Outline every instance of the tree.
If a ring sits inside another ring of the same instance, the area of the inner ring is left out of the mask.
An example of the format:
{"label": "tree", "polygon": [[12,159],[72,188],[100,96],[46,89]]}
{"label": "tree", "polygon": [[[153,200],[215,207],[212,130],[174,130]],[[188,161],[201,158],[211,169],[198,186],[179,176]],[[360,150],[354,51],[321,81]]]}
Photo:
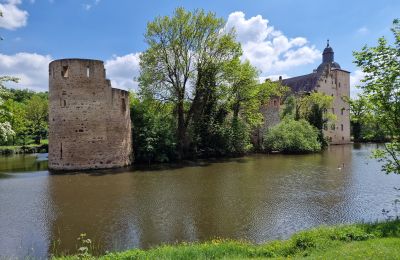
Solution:
{"label": "tree", "polygon": [[223,63],[240,56],[241,52],[240,44],[234,41],[234,34],[224,30],[224,21],[216,17],[214,13],[206,13],[202,10],[196,10],[190,13],[182,8],[177,8],[172,17],[158,17],[152,22],[148,23],[145,35],[145,40],[149,47],[140,57],[140,75],[139,80],[142,93],[149,93],[157,99],[174,103],[177,120],[176,138],[179,157],[182,158],[190,143],[187,134],[188,127],[193,120],[193,116],[200,115],[199,111],[203,109],[204,101],[209,95],[209,85],[216,85],[212,81],[217,79]]}
{"label": "tree", "polygon": [[277,151],[287,153],[305,153],[316,152],[321,150],[321,145],[318,139],[318,135],[319,133],[318,129],[309,124],[306,120],[302,119],[298,120],[298,121],[290,118],[286,118],[278,124],[267,131],[264,139],[264,146],[267,151]]}
{"label": "tree", "polygon": [[[4,97],[8,94],[5,88],[5,83],[8,82],[18,82],[19,79],[15,77],[7,76],[0,76],[0,116],[4,116],[6,112],[3,107]],[[8,121],[0,121],[0,141],[3,142],[7,142],[8,139],[16,133],[12,130],[11,125]],[[1,11],[0,12],[0,17],[4,16],[3,15]],[[1,36],[0,40],[2,40]]]}
{"label": "tree", "polygon": [[16,101],[15,100],[10,98],[4,102],[4,107],[7,112],[6,115],[6,120],[4,120],[10,122],[11,127],[15,133],[15,137],[13,140],[13,146],[20,139],[25,146],[25,140],[27,129],[26,110],[26,106],[24,103]]}
{"label": "tree", "polygon": [[395,173],[400,174],[400,144],[399,140],[400,136],[400,19],[395,19],[391,30],[394,35],[394,44],[390,45],[384,37],[378,38],[378,45],[374,47],[364,46],[361,51],[355,51],[353,54],[355,58],[355,64],[360,67],[365,74],[361,88],[366,99],[371,105],[370,111],[376,115],[376,120],[386,129],[390,136],[392,141],[384,146],[384,150],[376,150],[375,155],[380,161],[384,162],[382,168],[385,173]]}
{"label": "tree", "polygon": [[48,107],[48,100],[40,95],[35,95],[26,103],[26,118],[28,121],[28,129],[34,137],[36,144],[40,144],[41,137],[47,132]]}
{"label": "tree", "polygon": [[329,121],[333,121],[337,118],[328,110],[332,105],[333,101],[333,97],[327,95],[323,93],[315,92],[310,93],[306,93],[296,96],[293,95],[288,97],[285,101],[285,104],[283,112],[283,118],[291,118],[297,120],[304,119],[308,121],[311,125],[317,128],[319,132],[318,137],[319,142],[324,146],[328,144],[324,137],[323,132],[324,127]]}
{"label": "tree", "polygon": [[133,91],[130,94],[131,107],[132,135],[132,143],[136,162],[145,162],[149,164],[153,162],[167,162],[176,159],[175,148],[175,143],[173,123],[171,110],[172,110],[171,105],[160,102],[149,97],[145,97],[141,100]]}

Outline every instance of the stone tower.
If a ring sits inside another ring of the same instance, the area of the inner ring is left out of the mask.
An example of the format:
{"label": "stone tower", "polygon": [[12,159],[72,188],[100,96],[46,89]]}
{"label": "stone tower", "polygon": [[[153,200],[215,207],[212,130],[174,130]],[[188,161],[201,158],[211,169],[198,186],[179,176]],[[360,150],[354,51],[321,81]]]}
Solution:
{"label": "stone tower", "polygon": [[126,90],[115,89],[111,87],[110,81],[106,77],[103,61],[83,59],[63,59],[52,61],[49,65],[49,168],[56,170],[73,170],[120,167],[130,165],[132,156],[131,137],[131,127],[129,103],[129,94]]}
{"label": "stone tower", "polygon": [[350,110],[349,103],[345,100],[350,97],[350,72],[343,70],[340,66],[334,59],[334,52],[328,41],[322,55],[322,62],[312,73],[282,80],[282,84],[290,87],[292,93],[301,95],[313,92],[323,93],[333,97],[333,103],[331,108],[329,108],[330,112],[335,115],[336,119],[324,125],[324,136],[327,137],[331,144],[344,144],[350,142]]}

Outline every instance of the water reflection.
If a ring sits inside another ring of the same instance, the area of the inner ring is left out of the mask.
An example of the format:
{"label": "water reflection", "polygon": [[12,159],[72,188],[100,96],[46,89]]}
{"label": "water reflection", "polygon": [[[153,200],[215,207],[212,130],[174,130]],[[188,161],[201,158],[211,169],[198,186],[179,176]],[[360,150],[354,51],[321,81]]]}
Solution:
{"label": "water reflection", "polygon": [[[138,247],[145,248],[163,243],[172,243],[182,241],[200,241],[218,237],[249,240],[258,243],[277,238],[285,238],[296,231],[318,225],[375,220],[381,218],[381,208],[389,207],[395,195],[393,186],[400,186],[398,176],[389,176],[378,174],[380,166],[368,156],[374,145],[365,145],[356,149],[349,146],[332,146],[322,154],[289,156],[285,155],[257,155],[207,164],[156,170],[127,170],[73,173],[65,175],[52,175],[40,173],[14,174],[12,178],[0,179],[0,237],[0,255],[26,256],[27,248],[35,242],[35,252],[30,255],[43,257],[54,251],[72,253],[76,251],[76,238],[84,232],[95,241],[100,251]],[[52,246],[57,239],[62,240],[60,245]]]}

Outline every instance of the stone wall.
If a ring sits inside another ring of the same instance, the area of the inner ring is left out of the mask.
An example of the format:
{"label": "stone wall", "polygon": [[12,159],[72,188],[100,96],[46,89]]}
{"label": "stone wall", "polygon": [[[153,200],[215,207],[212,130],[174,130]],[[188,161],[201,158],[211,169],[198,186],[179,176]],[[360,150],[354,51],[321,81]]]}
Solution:
{"label": "stone wall", "polygon": [[324,135],[329,139],[331,144],[342,144],[350,142],[350,108],[348,102],[345,101],[345,98],[350,96],[350,73],[346,71],[339,69],[330,69],[328,66],[320,78],[316,89],[317,91],[325,94],[334,97],[333,105],[329,112],[333,113],[336,117],[336,120],[328,122],[324,129]]}
{"label": "stone wall", "polygon": [[257,128],[254,132],[252,136],[252,142],[254,146],[258,149],[262,147],[265,133],[270,128],[276,125],[280,122],[280,103],[281,101],[279,97],[272,97],[272,98],[267,101],[269,102],[267,102],[261,106],[260,111],[263,116],[263,121],[262,125]]}
{"label": "stone wall", "polygon": [[129,95],[127,91],[112,88],[109,80],[106,79],[103,61],[80,59],[65,59],[52,61],[49,65],[49,169],[64,170],[89,169],[119,167],[131,164],[132,155],[131,140],[131,129],[129,103]]}

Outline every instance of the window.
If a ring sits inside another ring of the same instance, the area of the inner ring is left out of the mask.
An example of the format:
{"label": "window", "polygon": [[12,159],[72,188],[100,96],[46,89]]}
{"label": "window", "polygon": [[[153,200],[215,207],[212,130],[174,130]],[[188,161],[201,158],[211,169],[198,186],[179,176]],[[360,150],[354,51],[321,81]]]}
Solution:
{"label": "window", "polygon": [[341,125],[341,131],[345,130],[344,129],[344,127],[342,123]]}
{"label": "window", "polygon": [[69,73],[69,67],[67,66],[63,66],[62,68],[62,72],[61,70],[62,77],[67,78]]}
{"label": "window", "polygon": [[274,100],[273,103],[274,106],[277,106],[277,100]]}
{"label": "window", "polygon": [[60,143],[60,158],[62,161],[63,157],[63,150],[62,143]]}
{"label": "window", "polygon": [[341,115],[344,115],[344,112],[345,108],[342,108],[341,111]]}
{"label": "window", "polygon": [[335,124],[332,124],[331,126],[331,130],[335,130],[336,127]]}
{"label": "window", "polygon": [[339,81],[339,89],[341,87],[341,83]]}
{"label": "window", "polygon": [[332,108],[332,114],[335,114],[335,110],[336,109]]}
{"label": "window", "polygon": [[124,115],[126,111],[126,105],[125,98],[122,98],[121,103],[121,110]]}
{"label": "window", "polygon": [[90,69],[88,65],[86,68],[86,77],[90,77]]}

